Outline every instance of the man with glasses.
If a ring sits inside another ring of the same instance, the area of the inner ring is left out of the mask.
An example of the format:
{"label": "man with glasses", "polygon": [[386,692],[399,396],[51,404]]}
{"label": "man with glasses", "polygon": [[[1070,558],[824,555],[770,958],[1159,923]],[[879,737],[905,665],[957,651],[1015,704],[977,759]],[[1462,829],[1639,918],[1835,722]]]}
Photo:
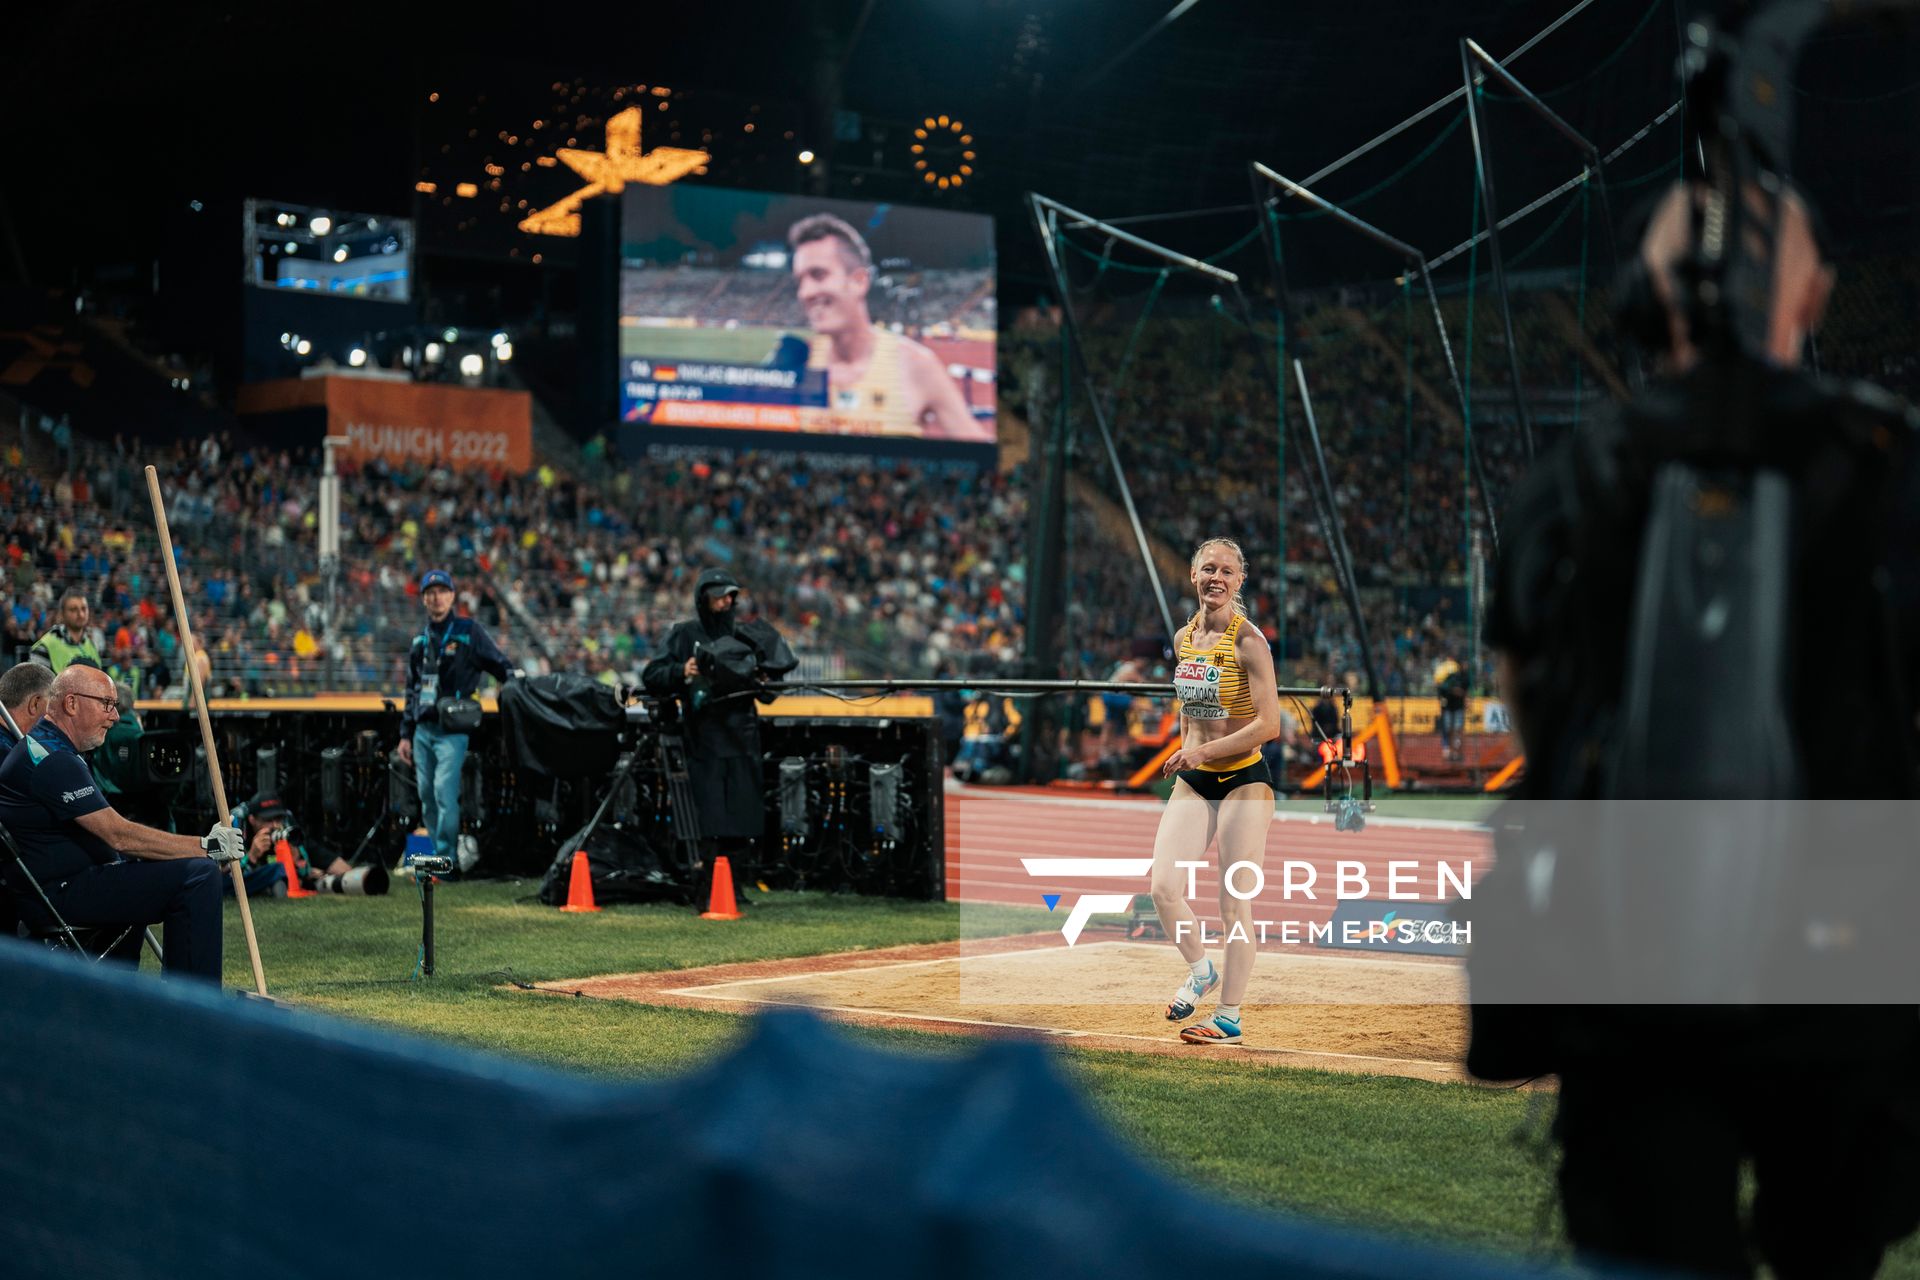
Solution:
{"label": "man with glasses", "polygon": [[[0,762],[0,820],[19,847],[22,859],[60,915],[74,926],[164,925],[165,971],[219,982],[221,971],[222,927],[219,865],[244,856],[243,842],[237,829],[217,822],[205,837],[172,834],[129,821],[110,807],[84,755],[101,745],[121,714],[111,677],[97,668],[73,664],[55,678],[46,715]],[[136,927],[120,954],[137,962],[140,933]],[[22,897],[23,911],[30,914],[38,904]]]}

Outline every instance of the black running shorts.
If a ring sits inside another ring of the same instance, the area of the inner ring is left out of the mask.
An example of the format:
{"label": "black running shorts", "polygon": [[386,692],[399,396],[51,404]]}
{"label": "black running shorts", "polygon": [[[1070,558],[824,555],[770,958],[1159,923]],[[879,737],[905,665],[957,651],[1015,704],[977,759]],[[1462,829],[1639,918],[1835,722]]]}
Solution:
{"label": "black running shorts", "polygon": [[1185,770],[1177,772],[1176,777],[1183,781],[1196,793],[1206,800],[1216,802],[1237,788],[1252,784],[1262,784],[1272,788],[1272,776],[1265,758],[1237,770],[1222,772],[1213,772],[1205,770]]}

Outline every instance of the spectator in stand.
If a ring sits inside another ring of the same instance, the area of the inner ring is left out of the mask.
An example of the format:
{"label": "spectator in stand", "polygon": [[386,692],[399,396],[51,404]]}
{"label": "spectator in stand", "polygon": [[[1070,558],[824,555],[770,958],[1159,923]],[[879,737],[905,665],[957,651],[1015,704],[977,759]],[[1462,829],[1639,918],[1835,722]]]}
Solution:
{"label": "spectator in stand", "polygon": [[0,652],[0,666],[10,666],[15,663],[27,661],[30,649],[39,636],[35,612],[30,605],[16,600],[7,612],[5,628],[4,652]]}

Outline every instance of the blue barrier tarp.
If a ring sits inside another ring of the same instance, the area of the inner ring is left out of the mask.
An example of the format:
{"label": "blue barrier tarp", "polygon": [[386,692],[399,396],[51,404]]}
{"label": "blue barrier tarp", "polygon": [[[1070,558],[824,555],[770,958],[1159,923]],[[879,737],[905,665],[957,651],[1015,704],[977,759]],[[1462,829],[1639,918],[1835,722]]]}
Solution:
{"label": "blue barrier tarp", "polygon": [[[996,1041],[964,1056],[907,1056],[872,1048],[803,1013],[767,1014],[734,1053],[670,1083],[610,1084],[296,1010],[254,1005],[223,992],[0,943],[0,1271],[11,1276],[503,1275],[686,1272],[796,1277],[1169,1274],[1190,1266],[1196,1243],[1238,1273],[1306,1278],[1536,1275],[1520,1264],[1237,1207],[1171,1182],[1120,1145],[1034,1043]],[[291,1099],[316,1079],[338,1083],[333,1102],[296,1115],[257,1105],[264,1094]]]}

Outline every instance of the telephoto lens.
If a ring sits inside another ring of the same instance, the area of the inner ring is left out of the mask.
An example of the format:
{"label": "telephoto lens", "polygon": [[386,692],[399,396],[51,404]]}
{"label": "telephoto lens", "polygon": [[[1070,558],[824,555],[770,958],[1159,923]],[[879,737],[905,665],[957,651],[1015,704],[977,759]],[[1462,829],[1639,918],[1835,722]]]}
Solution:
{"label": "telephoto lens", "polygon": [[376,863],[364,866],[356,867],[343,874],[322,876],[318,884],[318,891],[353,896],[382,896],[388,892],[389,878],[387,871]]}

